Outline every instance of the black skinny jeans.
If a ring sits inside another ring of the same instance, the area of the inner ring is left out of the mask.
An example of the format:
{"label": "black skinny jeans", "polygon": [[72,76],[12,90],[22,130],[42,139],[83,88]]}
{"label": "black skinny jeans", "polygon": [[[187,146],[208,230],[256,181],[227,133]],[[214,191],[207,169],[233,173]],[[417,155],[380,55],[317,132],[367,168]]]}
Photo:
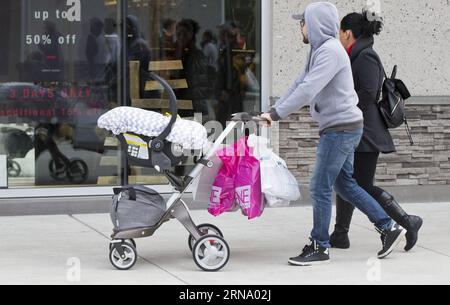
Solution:
{"label": "black skinny jeans", "polygon": [[[377,201],[380,202],[380,197],[384,190],[374,185],[376,171],[379,157],[380,153],[361,153],[355,152],[354,171],[354,176],[359,186],[360,186]],[[348,213],[351,215],[342,215],[344,219],[349,219],[346,221],[350,221],[352,215],[354,210],[354,206],[338,197],[338,200],[341,201],[339,207],[341,211],[338,211],[338,213]],[[339,224],[337,225],[342,225],[346,226],[351,224],[350,223],[346,224],[343,223]]]}

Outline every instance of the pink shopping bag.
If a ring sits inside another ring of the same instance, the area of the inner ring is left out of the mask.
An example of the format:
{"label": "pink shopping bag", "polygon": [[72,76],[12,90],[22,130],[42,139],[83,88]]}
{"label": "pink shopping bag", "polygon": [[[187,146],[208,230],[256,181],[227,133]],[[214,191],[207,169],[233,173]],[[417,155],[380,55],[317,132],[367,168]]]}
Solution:
{"label": "pink shopping bag", "polygon": [[234,181],[237,169],[239,159],[237,151],[238,151],[238,143],[227,147],[217,152],[217,156],[219,157],[223,164],[216,177],[212,187],[210,199],[210,203],[208,211],[214,216],[218,216],[235,208],[235,194]]}
{"label": "pink shopping bag", "polygon": [[247,137],[243,137],[233,145],[227,147],[217,153],[223,164],[223,165],[216,178],[212,188],[209,211],[212,215],[217,216],[234,209],[238,204],[242,211],[250,220],[255,218],[261,216],[264,208],[264,196],[262,195],[261,188],[260,163],[258,159],[251,155],[250,148],[247,143]]}
{"label": "pink shopping bag", "polygon": [[264,197],[261,190],[261,185],[260,164],[259,160],[252,156],[248,155],[240,158],[238,166],[238,173],[235,177],[235,196],[236,200],[244,214],[250,220],[261,216],[264,209]]}

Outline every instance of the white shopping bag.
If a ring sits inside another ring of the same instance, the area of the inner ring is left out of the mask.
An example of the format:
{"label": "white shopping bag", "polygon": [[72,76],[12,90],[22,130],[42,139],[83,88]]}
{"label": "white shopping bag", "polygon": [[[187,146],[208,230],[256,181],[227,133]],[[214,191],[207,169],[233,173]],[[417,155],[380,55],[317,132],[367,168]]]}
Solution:
{"label": "white shopping bag", "polygon": [[253,154],[260,160],[261,168],[261,175],[262,191],[265,195],[268,206],[275,207],[288,206],[291,201],[299,200],[301,197],[299,185],[296,179],[288,169],[285,161],[268,148],[268,140],[264,138],[253,135],[251,135],[248,140],[249,146],[253,148]]}
{"label": "white shopping bag", "polygon": [[265,195],[266,203],[269,207],[276,208],[285,207],[289,207],[291,202],[288,200],[277,198],[273,196],[266,194]]}

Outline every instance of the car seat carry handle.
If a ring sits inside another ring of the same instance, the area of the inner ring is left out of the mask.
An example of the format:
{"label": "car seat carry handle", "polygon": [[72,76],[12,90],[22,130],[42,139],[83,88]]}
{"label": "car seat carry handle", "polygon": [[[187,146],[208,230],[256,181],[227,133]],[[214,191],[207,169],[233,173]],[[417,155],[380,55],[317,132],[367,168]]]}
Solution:
{"label": "car seat carry handle", "polygon": [[156,137],[155,142],[161,142],[167,138],[172,131],[174,125],[177,119],[178,114],[177,101],[176,95],[170,85],[165,80],[154,73],[149,71],[148,76],[156,81],[161,84],[161,85],[168,94],[169,98],[169,103],[170,101],[169,107],[171,115],[171,119],[168,125],[159,136]]}

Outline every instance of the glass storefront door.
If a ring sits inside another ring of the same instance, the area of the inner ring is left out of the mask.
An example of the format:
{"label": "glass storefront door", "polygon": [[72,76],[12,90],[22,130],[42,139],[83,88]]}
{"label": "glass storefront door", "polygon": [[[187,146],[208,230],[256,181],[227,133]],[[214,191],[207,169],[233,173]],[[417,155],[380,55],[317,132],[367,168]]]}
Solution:
{"label": "glass storefront door", "polygon": [[[152,169],[129,167],[123,162],[117,140],[96,127],[97,119],[109,109],[125,105],[167,113],[167,94],[156,84],[146,78],[150,70],[169,81],[177,94],[180,116],[204,122],[217,121],[224,125],[232,113],[243,111],[259,111],[261,102],[261,0],[147,0],[120,1],[110,0],[2,0],[0,4],[0,59],[0,155],[7,155],[9,188],[96,186],[118,185],[124,182],[123,176],[127,176],[130,183],[165,184],[165,180]],[[177,171],[184,171],[193,163],[189,161]]]}
{"label": "glass storefront door", "polygon": [[8,156],[9,187],[41,187],[45,186],[60,187],[79,185],[97,185],[99,176],[118,176],[119,167],[105,168],[100,166],[105,151],[103,138],[100,131],[96,129],[96,122],[99,116],[110,108],[118,105],[119,88],[118,84],[121,43],[117,25],[121,23],[117,5],[109,5],[103,0],[75,1],[45,0],[5,0],[0,2],[0,32],[2,39],[0,50],[3,59],[0,69],[0,154]]}

